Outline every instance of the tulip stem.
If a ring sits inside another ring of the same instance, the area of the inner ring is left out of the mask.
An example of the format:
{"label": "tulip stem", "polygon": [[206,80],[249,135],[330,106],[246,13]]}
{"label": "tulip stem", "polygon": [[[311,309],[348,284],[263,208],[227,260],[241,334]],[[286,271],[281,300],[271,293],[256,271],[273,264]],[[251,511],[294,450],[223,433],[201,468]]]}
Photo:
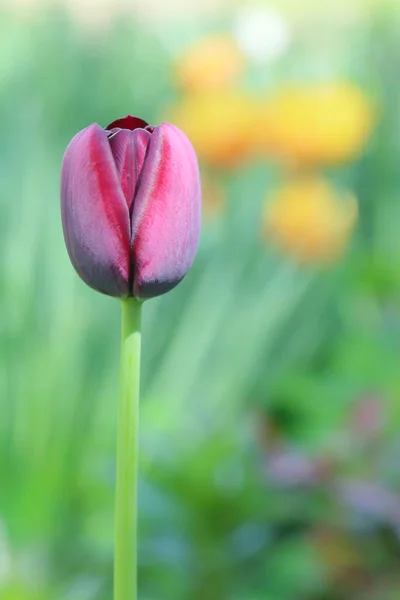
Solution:
{"label": "tulip stem", "polygon": [[137,600],[137,492],[138,470],[138,429],[141,334],[140,328],[141,322],[141,303],[131,297],[122,301],[122,329],[120,386],[118,412],[115,518],[114,591],[114,600]]}

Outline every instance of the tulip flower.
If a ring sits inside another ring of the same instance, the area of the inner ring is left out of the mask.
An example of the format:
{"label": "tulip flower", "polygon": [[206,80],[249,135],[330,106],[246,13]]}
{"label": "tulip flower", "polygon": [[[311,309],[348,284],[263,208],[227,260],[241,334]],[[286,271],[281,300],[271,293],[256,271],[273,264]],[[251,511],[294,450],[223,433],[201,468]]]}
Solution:
{"label": "tulip flower", "polygon": [[192,264],[198,245],[200,225],[200,182],[196,155],[186,135],[173,125],[164,123],[157,127],[151,127],[143,120],[129,116],[114,122],[105,129],[95,123],[79,132],[70,143],[65,154],[62,169],[61,194],[62,218],[65,239],[71,262],[82,279],[91,287],[110,296],[121,297],[133,296],[139,299],[150,298],[171,290],[182,280]]}
{"label": "tulip flower", "polygon": [[165,123],[153,128],[139,118],[128,116],[114,122],[105,129],[95,123],[79,132],[69,144],[63,160],[61,182],[61,211],[65,241],[72,264],[82,279],[95,290],[122,299],[121,377],[118,410],[114,580],[114,600],[137,600],[136,556],[137,454],[141,334],[140,329],[142,301],[169,291],[183,279],[193,262],[198,245],[200,226],[200,180],[196,154],[187,137],[176,126]]}

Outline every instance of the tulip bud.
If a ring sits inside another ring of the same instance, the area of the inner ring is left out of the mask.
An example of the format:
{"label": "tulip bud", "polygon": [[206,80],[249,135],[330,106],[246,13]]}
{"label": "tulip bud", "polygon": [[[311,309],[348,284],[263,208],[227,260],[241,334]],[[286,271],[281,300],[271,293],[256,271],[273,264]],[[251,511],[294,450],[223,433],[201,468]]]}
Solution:
{"label": "tulip bud", "polygon": [[132,296],[143,300],[169,291],[183,279],[194,260],[199,240],[201,208],[201,191],[197,157],[186,135],[173,125],[165,123],[151,128],[145,121],[131,116],[113,122],[105,130],[95,123],[79,132],[71,141],[64,155],[61,179],[61,207],[64,236],[71,261],[78,274],[91,287],[110,296],[121,297]]}

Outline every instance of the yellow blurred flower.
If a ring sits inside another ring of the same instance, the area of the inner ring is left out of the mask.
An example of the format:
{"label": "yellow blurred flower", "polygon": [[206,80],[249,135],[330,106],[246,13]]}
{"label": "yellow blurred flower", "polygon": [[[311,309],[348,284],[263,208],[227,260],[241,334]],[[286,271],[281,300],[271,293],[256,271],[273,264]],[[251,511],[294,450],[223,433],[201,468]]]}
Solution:
{"label": "yellow blurred flower", "polygon": [[245,57],[233,38],[226,34],[213,34],[196,41],[179,59],[176,66],[176,74],[179,85],[184,89],[191,92],[222,89],[234,82],[241,74],[245,65]]}
{"label": "yellow blurred flower", "polygon": [[318,84],[288,87],[283,89],[270,98],[259,104],[260,113],[258,135],[261,146],[270,153],[284,160],[299,165],[335,164],[350,161],[361,153],[370,133],[374,120],[374,111],[370,101],[359,88],[349,83]]}
{"label": "yellow blurred flower", "polygon": [[348,193],[336,191],[327,180],[317,177],[307,176],[288,183],[277,192],[271,202],[266,203],[263,224],[263,236],[265,240],[272,240],[286,253],[296,257],[301,263],[329,263],[339,258],[346,249],[358,215],[358,205],[355,197]]}
{"label": "yellow blurred flower", "polygon": [[256,150],[253,137],[254,130],[256,123],[252,97],[242,92],[230,91],[222,92],[206,92],[186,95],[170,112],[169,118],[188,135],[196,150],[200,159],[212,165],[223,167],[234,167],[250,158]]}

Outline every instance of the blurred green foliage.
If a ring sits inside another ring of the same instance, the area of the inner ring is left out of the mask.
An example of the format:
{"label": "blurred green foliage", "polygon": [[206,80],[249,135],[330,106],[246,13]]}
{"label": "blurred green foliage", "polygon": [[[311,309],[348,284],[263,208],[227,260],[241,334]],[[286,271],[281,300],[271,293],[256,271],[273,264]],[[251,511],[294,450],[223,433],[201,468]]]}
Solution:
{"label": "blurred green foliage", "polygon": [[[364,82],[377,96],[381,110],[379,126],[362,160],[334,172],[333,177],[354,190],[360,201],[360,224],[352,247],[341,263],[325,272],[297,266],[270,250],[259,236],[260,211],[268,190],[276,184],[277,172],[263,162],[223,175],[229,200],[225,215],[204,225],[201,248],[193,269],[177,290],[145,305],[141,431],[140,530],[140,587],[142,600],[392,600],[400,595],[400,500],[399,491],[400,415],[400,210],[399,206],[400,118],[397,78],[400,22],[397,13],[379,13],[357,26],[349,53],[325,57],[327,64]],[[104,124],[130,112],[157,123],[175,94],[169,54],[153,32],[121,22],[98,36],[78,29],[61,13],[48,11],[29,21],[4,13],[0,22],[0,108],[2,140],[0,147],[0,303],[0,600],[110,600],[112,571],[114,460],[119,333],[119,304],[86,288],[72,270],[64,247],[59,214],[59,171],[64,148],[76,131],[94,121]],[[270,76],[283,77],[312,62],[313,45],[300,40]]]}

